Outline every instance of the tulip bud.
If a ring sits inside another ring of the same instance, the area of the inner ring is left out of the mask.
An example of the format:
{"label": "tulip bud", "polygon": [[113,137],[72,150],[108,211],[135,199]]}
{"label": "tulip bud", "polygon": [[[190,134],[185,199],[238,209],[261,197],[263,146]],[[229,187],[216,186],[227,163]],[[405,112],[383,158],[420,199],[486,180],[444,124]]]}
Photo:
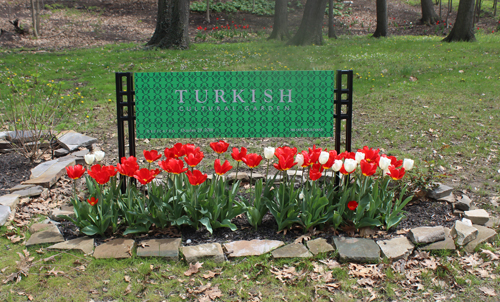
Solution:
{"label": "tulip bud", "polygon": [[344,169],[349,173],[355,170],[357,165],[357,164],[356,160],[348,158],[349,159],[345,159],[344,165]]}
{"label": "tulip bud", "polygon": [[95,160],[98,162],[102,161],[105,155],[105,152],[101,151],[96,151],[94,152],[95,158]]}
{"label": "tulip bud", "polygon": [[335,160],[334,164],[332,165],[332,169],[336,172],[340,171],[340,170],[342,167],[343,162],[340,160]]}
{"label": "tulip bud", "polygon": [[385,171],[385,169],[386,171],[391,164],[391,160],[389,158],[385,157],[381,157],[379,161],[379,165],[380,169]]}
{"label": "tulip bud", "polygon": [[320,154],[320,155],[318,160],[321,165],[324,165],[327,161],[328,163],[329,157],[329,153],[324,151],[323,150]]}
{"label": "tulip bud", "polygon": [[275,152],[275,148],[271,147],[265,147],[264,150],[264,157],[269,160],[273,158]]}
{"label": "tulip bud", "polygon": [[297,166],[301,167],[304,163],[304,158],[302,154],[297,154],[295,160],[296,163],[297,161]]}
{"label": "tulip bud", "polygon": [[299,195],[299,199],[303,199],[304,198],[304,194],[302,191]]}
{"label": "tulip bud", "polygon": [[405,158],[403,161],[403,167],[406,171],[410,171],[413,168],[414,164],[414,160]]}
{"label": "tulip bud", "polygon": [[361,152],[356,152],[355,157],[356,162],[359,164],[361,161],[361,160],[365,159],[365,153]]}
{"label": "tulip bud", "polygon": [[84,157],[85,161],[88,165],[92,165],[94,163],[95,159],[95,155],[93,154],[86,154]]}

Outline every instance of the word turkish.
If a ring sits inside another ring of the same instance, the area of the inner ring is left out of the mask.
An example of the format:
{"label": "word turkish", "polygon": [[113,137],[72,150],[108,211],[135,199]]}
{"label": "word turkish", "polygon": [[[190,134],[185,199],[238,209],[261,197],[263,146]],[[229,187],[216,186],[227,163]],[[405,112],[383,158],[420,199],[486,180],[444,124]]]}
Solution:
{"label": "word turkish", "polygon": [[291,111],[290,106],[282,106],[280,109],[280,106],[246,106],[242,107],[232,106],[209,106],[193,107],[181,106],[177,109],[182,112],[187,111],[244,111]]}
{"label": "word turkish", "polygon": [[[210,94],[215,98],[214,103],[230,103],[232,98],[232,103],[245,103],[244,97],[248,101],[249,96],[247,91],[245,94],[245,89],[237,90],[233,88],[232,93],[227,93],[223,90],[213,90],[213,96],[211,92]],[[286,94],[284,89],[280,89],[279,98],[281,103],[286,103],[284,102],[292,103],[292,91],[290,88]],[[191,93],[187,90],[175,90],[175,92],[179,97],[179,103],[185,103],[185,98],[188,98]],[[271,89],[267,89],[263,91],[264,95],[262,99],[265,103],[269,103],[273,101],[273,90]],[[200,90],[195,90],[195,101],[198,103],[206,103],[209,95],[209,91],[205,89],[205,98],[200,100]],[[251,99],[250,103],[256,103],[257,101],[256,92],[255,88],[251,90]],[[274,95],[276,97],[278,95]]]}

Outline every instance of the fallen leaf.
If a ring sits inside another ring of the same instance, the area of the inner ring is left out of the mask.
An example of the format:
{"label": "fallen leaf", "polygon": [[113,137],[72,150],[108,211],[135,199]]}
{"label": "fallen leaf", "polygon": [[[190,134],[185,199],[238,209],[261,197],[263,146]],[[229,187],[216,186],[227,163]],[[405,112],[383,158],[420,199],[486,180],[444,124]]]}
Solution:
{"label": "fallen leaf", "polygon": [[301,236],[296,239],[295,239],[294,243],[302,243],[304,241],[308,241],[312,238],[310,236],[306,235],[301,235]]}
{"label": "fallen leaf", "polygon": [[124,293],[124,295],[129,295],[127,294],[131,293],[131,284],[129,284],[125,290]]}
{"label": "fallen leaf", "polygon": [[220,274],[220,272],[218,272],[208,271],[208,273],[203,275],[203,278],[207,279],[211,279],[211,278],[215,277],[215,276]]}
{"label": "fallen leaf", "polygon": [[328,269],[339,268],[341,267],[340,263],[335,260],[331,259],[327,259],[329,260],[320,260],[319,262],[323,263],[323,264],[327,265]]}
{"label": "fallen leaf", "polygon": [[65,272],[61,271],[56,271],[55,268],[51,268],[53,269],[51,270],[48,272],[47,272],[46,276],[50,276],[52,275],[56,277],[59,275],[65,275]]}
{"label": "fallen leaf", "polygon": [[39,248],[41,249],[35,251],[39,254],[44,254],[45,252],[44,253],[43,248]]}
{"label": "fallen leaf", "polygon": [[495,289],[493,289],[486,287],[480,287],[479,290],[481,290],[485,295],[490,296],[496,296],[496,294],[494,290]]}
{"label": "fallen leaf", "polygon": [[55,261],[55,255],[48,257],[43,259],[44,262]]}
{"label": "fallen leaf", "polygon": [[124,277],[125,282],[130,283],[131,279],[130,276],[127,275],[125,276]]}
{"label": "fallen leaf", "polygon": [[498,260],[500,257],[496,254],[492,252],[489,250],[481,249],[481,254],[483,254],[487,256],[492,260]]}
{"label": "fallen leaf", "polygon": [[222,292],[219,290],[218,286],[216,286],[214,287],[209,289],[205,291],[205,294],[213,300],[222,296]]}
{"label": "fallen leaf", "polygon": [[184,273],[185,276],[192,276],[190,275],[198,273],[199,269],[202,267],[203,263],[196,262],[195,264],[190,263],[189,266],[190,266],[188,270],[185,272]]}

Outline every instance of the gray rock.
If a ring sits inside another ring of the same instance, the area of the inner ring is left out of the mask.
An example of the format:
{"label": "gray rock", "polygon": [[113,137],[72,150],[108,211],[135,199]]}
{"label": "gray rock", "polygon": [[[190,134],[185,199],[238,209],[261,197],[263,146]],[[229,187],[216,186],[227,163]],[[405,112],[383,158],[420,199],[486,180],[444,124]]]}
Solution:
{"label": "gray rock", "polygon": [[53,209],[49,215],[49,216],[52,220],[60,222],[61,221],[63,221],[63,219],[59,217],[61,215],[65,215],[69,217],[74,218],[75,217],[74,208],[71,206],[61,206],[61,208],[57,208]]}
{"label": "gray rock", "polygon": [[443,226],[437,226],[435,227],[421,227],[415,228],[410,230],[409,235],[410,240],[415,244],[423,244],[430,243],[443,240],[445,239],[445,232]]}
{"label": "gray rock", "polygon": [[461,221],[457,220],[454,225],[451,231],[451,233],[452,237],[456,240],[456,244],[460,246],[463,246],[475,239],[476,239],[478,233],[478,229],[472,226],[470,226],[466,224]]}
{"label": "gray rock", "polygon": [[29,229],[29,232],[32,233],[37,233],[37,232],[50,230],[54,231],[58,230],[57,226],[55,224],[49,223],[36,223],[32,225],[31,225]]}
{"label": "gray rock", "polygon": [[75,160],[75,164],[85,165],[86,164],[85,161],[84,156],[90,152],[88,149],[84,149],[82,150],[76,151],[69,154],[65,156],[58,159],[59,162],[71,159],[73,159]]}
{"label": "gray rock", "polygon": [[17,144],[20,143],[24,143],[33,142],[38,139],[41,138],[45,138],[49,136],[49,132],[46,130],[19,130],[17,131],[9,131],[6,137],[5,137],[7,140]]}
{"label": "gray rock", "polygon": [[419,249],[424,250],[455,250],[456,248],[455,243],[451,235],[451,230],[448,228],[444,228],[445,232],[445,239],[441,241],[438,241],[422,247]]}
{"label": "gray rock", "polygon": [[479,230],[476,239],[473,240],[468,243],[464,248],[466,252],[470,253],[474,252],[476,246],[485,242],[492,242],[498,233],[494,230],[490,228],[484,226],[478,225],[474,225],[472,226]]}
{"label": "gray rock", "polygon": [[[53,185],[59,180],[62,175],[66,173],[66,167],[75,165],[75,158],[68,158],[62,161],[55,160],[40,164],[45,166],[42,167],[44,168],[40,168],[34,173],[32,169],[32,177],[30,180],[22,182],[22,184],[36,184],[46,188],[50,188]],[[46,164],[50,162],[50,165]],[[34,168],[37,169],[38,167]]]}
{"label": "gray rock", "polygon": [[10,207],[6,206],[0,205],[0,226],[2,226],[7,222],[9,217],[11,213],[11,211]]}
{"label": "gray rock", "polygon": [[54,151],[54,156],[59,157],[61,157],[69,154],[69,151],[63,148],[61,148]]}
{"label": "gray rock", "polygon": [[470,210],[471,200],[468,196],[464,195],[462,195],[462,198],[458,199],[454,206],[455,206],[455,209],[463,211],[468,211]]}
{"label": "gray rock", "polygon": [[118,239],[114,239],[104,243],[95,248],[93,256],[98,259],[101,258],[113,258],[115,259],[130,258],[136,245],[135,241],[131,239],[120,238]]}
{"label": "gray rock", "polygon": [[10,131],[3,131],[1,132],[0,133],[0,139],[7,139],[8,134],[9,136]]}
{"label": "gray rock", "polygon": [[496,217],[492,216],[485,225],[487,227],[491,228],[495,228],[499,226],[500,224],[500,219]]}
{"label": "gray rock", "polygon": [[309,251],[303,244],[297,243],[293,243],[288,245],[287,245],[272,251],[272,256],[275,258],[306,258],[314,256],[309,252]]}
{"label": "gray rock", "polygon": [[10,207],[11,211],[13,212],[15,209],[20,200],[20,195],[16,194],[8,194],[6,195],[0,196],[0,205],[6,206]]}
{"label": "gray rock", "polygon": [[334,237],[334,244],[339,253],[339,257],[341,261],[348,262],[366,262],[371,263],[380,261],[380,248],[372,239],[338,237]]}
{"label": "gray rock", "polygon": [[440,201],[445,201],[449,203],[454,203],[456,202],[456,198],[454,194],[453,193],[449,193],[451,194],[442,197],[437,200]]}
{"label": "gray rock", "polygon": [[466,211],[465,210],[464,217],[472,221],[473,224],[484,225],[488,222],[489,218],[489,214],[486,210],[482,209]]}
{"label": "gray rock", "polygon": [[328,243],[325,238],[316,238],[318,239],[311,240],[306,243],[309,250],[313,255],[316,255],[320,253],[324,253],[329,252],[334,250],[333,246]]}
{"label": "gray rock", "polygon": [[[248,174],[245,172],[239,171],[237,176],[237,180],[244,180],[248,181],[249,179],[249,174]],[[233,182],[231,181],[235,181],[236,177],[236,172],[231,172],[233,173],[230,173],[226,176],[228,181]]]}
{"label": "gray rock", "polygon": [[382,255],[388,259],[391,260],[407,259],[412,252],[414,248],[413,244],[404,236],[399,236],[401,237],[396,237],[389,240],[385,240],[377,241],[377,243],[382,251]]}
{"label": "gray rock", "polygon": [[8,191],[12,192],[25,189],[36,186],[32,184],[28,185],[24,185],[20,184],[8,189]]}
{"label": "gray rock", "polygon": [[256,256],[265,254],[275,249],[284,245],[283,241],[271,240],[252,240],[250,241],[236,241],[228,243],[223,245],[228,254],[228,257],[233,257]]}
{"label": "gray rock", "polygon": [[84,254],[88,254],[94,251],[94,238],[84,237],[74,239],[58,243],[47,248],[49,250],[74,250],[83,252]]}
{"label": "gray rock", "polygon": [[2,139],[0,139],[0,149],[12,149],[12,146],[10,142]]}
{"label": "gray rock", "polygon": [[43,192],[43,188],[40,186],[35,186],[13,192],[11,193],[16,194],[20,195],[20,198],[24,198],[28,197],[39,196]]}
{"label": "gray rock", "polygon": [[73,151],[81,147],[89,147],[93,144],[97,142],[97,139],[72,131],[68,131],[59,136],[58,139],[58,143],[64,148],[70,151]]}
{"label": "gray rock", "polygon": [[179,260],[179,250],[181,243],[181,238],[170,238],[168,239],[153,239],[141,241],[141,243],[137,249],[137,256],[142,257],[163,257],[167,259],[174,260]]}
{"label": "gray rock", "polygon": [[223,253],[222,246],[218,243],[211,243],[207,244],[203,244],[194,246],[185,246],[181,248],[181,250],[185,258],[188,263],[193,263],[199,261],[203,259],[209,259],[216,263],[224,262],[225,258]]}
{"label": "gray rock", "polygon": [[451,192],[452,194],[453,188],[442,184],[438,184],[440,185],[435,189],[431,191],[428,193],[428,197],[438,200],[443,197],[450,195]]}
{"label": "gray rock", "polygon": [[26,243],[26,246],[51,243],[56,243],[64,241],[64,239],[57,226],[51,224],[47,224],[45,228],[41,228],[41,230],[34,233],[31,236]]}

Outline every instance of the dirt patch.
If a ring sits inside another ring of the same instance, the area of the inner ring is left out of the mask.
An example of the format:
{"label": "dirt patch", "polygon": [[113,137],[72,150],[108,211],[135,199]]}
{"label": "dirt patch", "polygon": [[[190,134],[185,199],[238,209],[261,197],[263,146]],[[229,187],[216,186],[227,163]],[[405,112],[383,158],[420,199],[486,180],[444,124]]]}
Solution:
{"label": "dirt patch", "polygon": [[31,173],[31,169],[37,165],[35,164],[30,164],[29,160],[20,154],[15,152],[6,153],[0,154],[0,167],[2,167],[2,173],[0,173],[0,195],[8,194],[7,188],[8,189],[15,186],[28,179],[29,179]]}

